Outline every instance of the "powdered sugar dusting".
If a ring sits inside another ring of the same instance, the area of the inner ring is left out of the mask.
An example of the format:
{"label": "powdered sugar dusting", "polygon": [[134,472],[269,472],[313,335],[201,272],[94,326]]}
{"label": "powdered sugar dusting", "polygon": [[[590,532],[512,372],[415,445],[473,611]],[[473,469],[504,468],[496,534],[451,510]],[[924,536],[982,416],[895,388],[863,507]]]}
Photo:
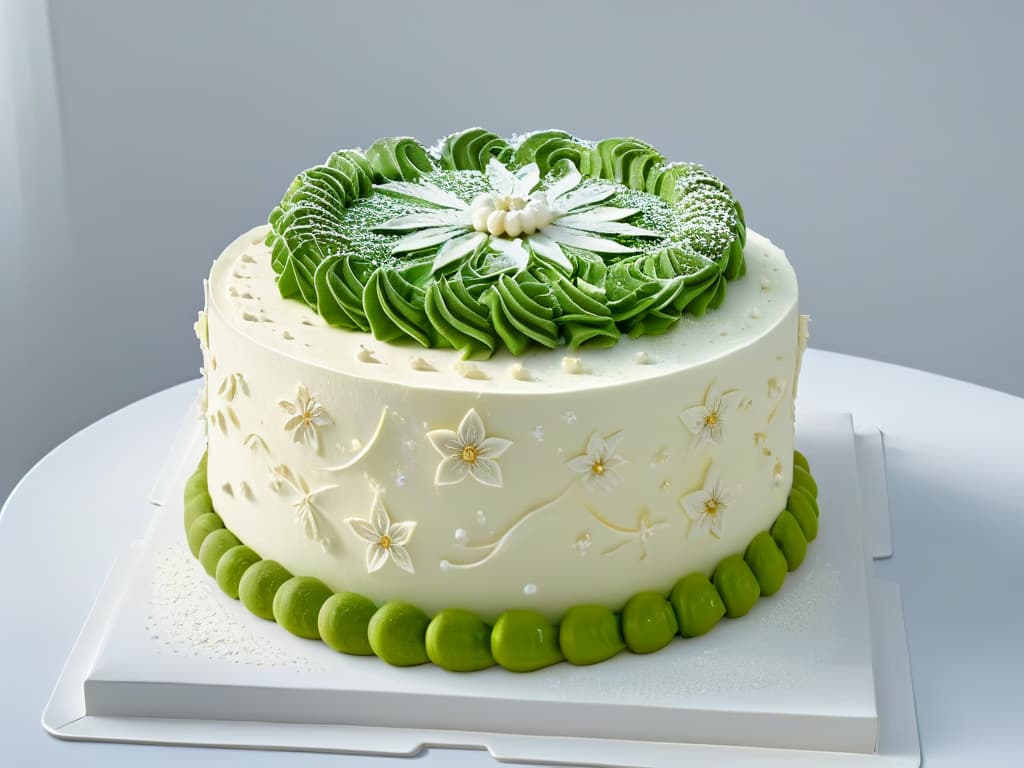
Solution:
{"label": "powdered sugar dusting", "polygon": [[[302,672],[322,672],[325,668],[306,656],[295,654],[267,639],[243,621],[250,618],[238,603],[229,603],[213,581],[185,548],[178,544],[166,547],[156,555],[147,613],[146,633],[162,654],[197,657],[253,666],[287,668]],[[268,628],[276,632],[284,631],[268,622]]]}

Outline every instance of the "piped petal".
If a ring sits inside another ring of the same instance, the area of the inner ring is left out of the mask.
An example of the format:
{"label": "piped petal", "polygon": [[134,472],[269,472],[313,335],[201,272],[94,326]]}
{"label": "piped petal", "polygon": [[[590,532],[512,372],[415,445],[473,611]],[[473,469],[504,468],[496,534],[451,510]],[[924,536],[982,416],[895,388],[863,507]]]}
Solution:
{"label": "piped petal", "polygon": [[697,521],[706,516],[706,503],[711,497],[703,488],[681,497],[680,503],[687,516],[692,520]]}
{"label": "piped petal", "polygon": [[486,175],[495,191],[500,195],[512,195],[516,181],[515,177],[507,167],[495,158],[491,156],[486,169]]}
{"label": "piped petal", "polygon": [[515,180],[513,184],[512,195],[516,197],[526,198],[537,185],[540,180],[540,173],[538,165],[534,162],[527,165],[518,170],[514,174]]}
{"label": "piped petal", "polygon": [[393,544],[389,549],[389,551],[392,561],[401,569],[411,574],[415,573],[414,567],[411,559],[406,549],[402,546],[397,546]]}
{"label": "piped petal", "polygon": [[417,524],[415,521],[405,521],[407,522],[392,523],[386,532],[393,545],[403,545],[409,542]]}
{"label": "piped petal", "polygon": [[594,461],[593,459],[586,455],[582,455],[573,458],[567,462],[567,466],[574,471],[582,474],[585,473],[591,473]]}
{"label": "piped petal", "polygon": [[469,465],[458,456],[449,456],[441,461],[438,466],[435,476],[435,485],[440,486],[457,484],[463,481],[469,473]]}
{"label": "piped petal", "polygon": [[490,239],[489,243],[492,248],[500,253],[516,267],[517,272],[521,272],[528,266],[529,260],[529,252],[524,248],[521,239],[509,240],[498,237]]}
{"label": "piped petal", "polygon": [[449,264],[473,253],[488,239],[488,234],[481,232],[470,232],[449,240],[442,245],[435,257],[432,268],[433,273]]}
{"label": "piped petal", "polygon": [[447,457],[457,453],[461,450],[457,433],[449,429],[438,429],[427,432],[426,436],[436,451],[443,456]]}
{"label": "piped petal", "polygon": [[417,199],[445,208],[450,208],[458,210],[467,210],[469,205],[451,193],[445,191],[430,183],[392,182],[383,184],[375,185],[375,189],[390,192]]}
{"label": "piped petal", "polygon": [[469,471],[473,478],[482,484],[494,487],[502,487],[503,482],[501,469],[498,463],[489,459],[477,458],[477,460],[469,465]]}
{"label": "piped petal", "polygon": [[471,408],[465,415],[459,424],[458,433],[458,438],[463,445],[478,447],[485,438],[486,434],[482,420],[476,411]]}
{"label": "piped petal", "polygon": [[680,419],[688,431],[695,435],[699,435],[705,427],[705,419],[708,414],[707,408],[703,405],[699,405],[687,409],[678,415]]}
{"label": "piped petal", "polygon": [[375,495],[371,512],[370,523],[372,527],[378,534],[378,536],[383,535],[388,529],[390,525],[390,518],[381,500],[379,495]]}
{"label": "piped petal", "polygon": [[399,232],[438,226],[453,226],[466,224],[466,212],[450,209],[409,214],[397,217],[377,226],[373,227],[373,231],[380,232]]}
{"label": "piped petal", "polygon": [[374,573],[384,566],[388,559],[388,551],[377,544],[372,544],[367,548],[366,561],[367,573]]}
{"label": "piped petal", "polygon": [[555,207],[559,210],[568,213],[580,208],[606,200],[614,195],[616,191],[613,186],[602,184],[593,184],[570,192],[563,196]]}
{"label": "piped petal", "polygon": [[568,272],[572,272],[573,266],[561,248],[556,242],[546,235],[541,233],[537,233],[527,237],[526,242],[529,246],[537,255],[546,260],[555,264]]}
{"label": "piped petal", "polygon": [[577,187],[582,182],[582,177],[574,163],[567,172],[550,186],[547,191],[548,200],[550,204],[555,205],[559,198]]}
{"label": "piped petal", "polygon": [[616,253],[623,254],[636,252],[635,248],[629,247],[608,239],[592,236],[580,231],[560,226],[556,224],[544,228],[544,234],[557,242],[599,253]]}
{"label": "piped petal", "polygon": [[578,213],[567,214],[563,219],[567,219],[585,216],[589,219],[604,222],[619,221],[634,215],[640,211],[640,209],[632,208],[621,208],[613,206],[603,206],[589,209]]}
{"label": "piped petal", "polygon": [[481,458],[492,459],[498,458],[502,455],[513,445],[512,441],[506,439],[494,437],[488,437],[481,441],[478,446],[478,454]]}
{"label": "piped petal", "polygon": [[402,253],[411,252],[431,247],[452,239],[463,232],[462,227],[437,227],[418,231],[399,239],[392,247],[392,253]]}
{"label": "piped petal", "polygon": [[375,544],[379,542],[380,535],[368,521],[358,518],[347,518],[345,521],[357,536],[364,541]]}

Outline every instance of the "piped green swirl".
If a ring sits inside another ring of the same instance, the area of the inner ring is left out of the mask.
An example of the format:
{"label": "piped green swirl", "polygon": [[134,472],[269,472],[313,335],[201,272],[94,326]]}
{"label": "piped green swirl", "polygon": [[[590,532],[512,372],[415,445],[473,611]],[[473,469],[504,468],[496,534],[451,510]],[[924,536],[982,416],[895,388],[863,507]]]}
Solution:
{"label": "piped green swirl", "polygon": [[[332,154],[324,164],[299,173],[269,217],[271,231],[267,238],[281,296],[303,301],[332,326],[372,334],[380,341],[456,349],[465,358],[488,358],[502,347],[517,355],[532,347],[610,347],[624,334],[634,337],[667,332],[684,314],[700,315],[724,302],[728,283],[745,275],[744,250],[746,231],[741,207],[724,184],[698,165],[669,163],[656,149],[636,139],[614,138],[590,144],[561,131],[538,132],[511,142],[484,129],[474,128],[446,137],[433,152],[409,137],[378,140],[365,151],[345,150]],[[393,189],[382,190],[379,184],[425,182],[468,203],[488,187],[487,168],[494,159],[514,172],[536,162],[545,189],[576,168],[586,184],[612,184],[617,194],[599,205],[637,210],[630,223],[661,235],[655,240],[612,235],[635,253],[602,253],[562,244],[571,272],[537,257],[519,271],[503,266],[489,243],[438,270],[433,268],[436,246],[397,255],[390,250],[401,233],[380,232],[381,225],[390,219],[424,211],[424,203]]]}

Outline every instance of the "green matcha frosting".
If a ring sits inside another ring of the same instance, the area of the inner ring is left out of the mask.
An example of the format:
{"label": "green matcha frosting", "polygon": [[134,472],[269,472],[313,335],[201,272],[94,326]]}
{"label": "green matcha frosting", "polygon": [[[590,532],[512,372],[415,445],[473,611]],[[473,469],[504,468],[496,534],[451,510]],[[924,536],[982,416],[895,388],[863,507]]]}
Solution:
{"label": "green matcha frosting", "polygon": [[656,149],[636,139],[616,138],[589,143],[560,131],[543,131],[510,141],[478,127],[451,135],[429,150],[410,137],[381,139],[364,151],[343,150],[298,175],[269,217],[272,230],[267,239],[281,295],[304,302],[334,327],[370,333],[383,342],[454,348],[467,358],[487,358],[503,347],[518,355],[532,347],[612,346],[622,335],[663,334],[685,314],[700,315],[724,301],[727,283],[744,275],[743,247],[746,235],[742,210],[725,185],[698,165],[667,162]]}

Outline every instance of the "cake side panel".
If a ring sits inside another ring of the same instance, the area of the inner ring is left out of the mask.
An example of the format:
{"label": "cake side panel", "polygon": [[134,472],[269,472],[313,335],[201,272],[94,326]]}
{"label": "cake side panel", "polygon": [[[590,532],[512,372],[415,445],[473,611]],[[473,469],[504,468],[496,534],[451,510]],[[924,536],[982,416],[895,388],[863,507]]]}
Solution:
{"label": "cake side panel", "polygon": [[[489,391],[483,380],[476,391],[427,388],[345,374],[304,361],[300,328],[261,319],[261,313],[238,309],[230,292],[245,293],[245,279],[235,278],[241,240],[214,267],[209,314],[209,483],[214,505],[228,527],[265,558],[278,560],[293,573],[318,577],[335,590],[352,590],[376,600],[405,599],[431,612],[450,607],[468,607],[491,619],[506,608],[531,608],[556,616],[575,603],[598,603],[617,608],[634,593],[647,589],[666,590],[685,572],[711,569],[722,557],[741,551],[754,534],[769,527],[786,502],[792,469],[793,425],[792,396],[796,364],[798,319],[795,292],[775,297],[789,304],[768,332],[712,361],[696,366],[660,359],[673,370],[658,377],[574,391],[541,383],[523,394]],[[747,280],[756,286],[784,261],[777,249],[774,259],[752,260]],[[279,335],[281,344],[267,345],[245,331],[249,324]]]}

